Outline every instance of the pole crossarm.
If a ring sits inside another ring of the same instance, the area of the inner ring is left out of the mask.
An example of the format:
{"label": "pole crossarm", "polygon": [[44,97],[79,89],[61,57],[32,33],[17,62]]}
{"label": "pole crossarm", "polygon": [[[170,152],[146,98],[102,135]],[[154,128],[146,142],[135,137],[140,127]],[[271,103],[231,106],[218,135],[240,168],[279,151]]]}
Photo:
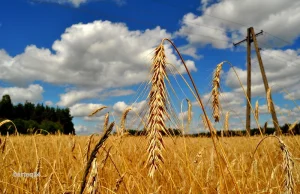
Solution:
{"label": "pole crossarm", "polygon": [[[236,43],[233,43],[233,44],[235,47],[242,43],[247,41],[248,37],[248,35],[246,38]],[[258,33],[254,35],[257,36],[258,36],[263,34],[263,30],[262,30]],[[250,36],[250,43],[254,42],[253,41],[253,37]]]}

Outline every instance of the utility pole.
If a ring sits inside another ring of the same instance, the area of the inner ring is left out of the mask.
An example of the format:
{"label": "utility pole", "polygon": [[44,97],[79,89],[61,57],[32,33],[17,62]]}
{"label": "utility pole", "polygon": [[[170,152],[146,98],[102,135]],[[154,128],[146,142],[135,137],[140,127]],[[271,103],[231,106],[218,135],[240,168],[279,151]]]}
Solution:
{"label": "utility pole", "polygon": [[[263,64],[260,53],[257,41],[255,36],[253,36],[253,40],[257,56],[257,57],[259,64],[265,89],[267,95],[267,91],[269,90],[269,87]],[[271,100],[270,107],[271,113],[274,127],[276,131],[276,135],[280,135],[281,133],[281,129],[280,129],[276,113],[274,105],[272,98],[272,96],[270,93],[270,102]],[[252,36],[254,33],[255,35],[255,33],[253,28],[250,28]]]}
{"label": "utility pole", "polygon": [[[249,136],[250,132],[250,127],[251,119],[250,115],[251,95],[251,43],[254,42],[255,49],[260,68],[265,89],[266,95],[269,88],[269,87],[268,83],[263,64],[260,53],[260,49],[257,42],[256,36],[257,36],[263,33],[263,31],[259,32],[260,33],[255,34],[253,27],[249,27],[247,31],[247,38],[237,43],[232,44],[236,46],[241,43],[247,41],[247,94],[249,101],[247,104],[246,113],[246,129]],[[270,104],[271,113],[273,121],[274,126],[276,130],[276,134],[280,136],[281,132],[276,114],[274,106],[272,99],[272,96],[270,96],[271,103]]]}
{"label": "utility pole", "polygon": [[246,41],[247,41],[247,95],[248,101],[247,99],[246,114],[246,127],[247,135],[250,136],[251,112],[251,106],[250,108],[251,102],[251,44],[253,41],[253,37],[255,37],[263,33],[263,31],[260,32],[256,34],[250,30],[254,28],[250,27],[247,31],[247,37],[243,40],[237,43],[233,43],[234,46],[236,46]]}

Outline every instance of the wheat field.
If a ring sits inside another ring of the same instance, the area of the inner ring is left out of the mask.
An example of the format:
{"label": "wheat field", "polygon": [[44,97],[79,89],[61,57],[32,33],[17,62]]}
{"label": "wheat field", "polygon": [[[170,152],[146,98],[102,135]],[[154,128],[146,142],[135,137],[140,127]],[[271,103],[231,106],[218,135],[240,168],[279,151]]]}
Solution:
{"label": "wheat field", "polygon": [[[237,193],[231,177],[222,162],[222,166],[218,164],[211,139],[203,137],[183,137],[165,138],[164,164],[155,175],[154,179],[148,176],[148,169],[144,167],[147,160],[147,148],[146,137],[135,137],[127,136],[121,137],[112,135],[98,151],[96,158],[97,163],[95,179],[97,184],[93,184],[98,193]],[[85,157],[90,154],[91,150],[101,137],[95,135],[91,138],[87,136],[70,136],[62,135],[44,136],[40,135],[30,136],[19,136],[1,137],[1,150],[0,193],[79,193],[86,162]],[[236,180],[241,193],[284,193],[285,185],[284,157],[277,140],[273,138],[265,139],[252,157],[261,137],[225,137],[220,139],[228,159],[228,163]],[[281,137],[287,146],[295,162],[294,168],[292,169],[294,182],[294,192],[300,191],[300,176],[299,160],[300,154],[299,145],[300,137]],[[18,177],[13,174],[20,172],[28,173],[39,172],[40,176],[32,177]],[[223,169],[224,177],[220,173],[220,168]]]}
{"label": "wheat field", "polygon": [[[167,193],[203,193],[207,194],[216,193],[235,193],[239,194],[266,193],[276,193],[295,194],[300,192],[300,149],[300,137],[293,134],[293,129],[297,124],[289,125],[288,137],[276,131],[276,135],[265,136],[266,123],[262,130],[259,124],[258,102],[255,106],[255,110],[251,107],[260,135],[251,137],[249,132],[247,136],[239,137],[229,137],[229,112],[221,115],[222,107],[219,99],[221,86],[220,79],[222,67],[225,63],[230,65],[233,69],[245,94],[245,98],[249,101],[244,88],[232,64],[228,61],[224,61],[218,64],[213,76],[212,85],[212,114],[214,122],[210,120],[194,81],[180,53],[172,41],[164,38],[155,50],[150,72],[149,90],[144,115],[135,112],[134,107],[126,107],[121,118],[120,125],[116,124],[116,120],[109,124],[109,112],[106,113],[101,134],[94,134],[87,136],[64,135],[60,134],[52,135],[20,135],[15,126],[15,135],[0,136],[1,171],[0,176],[0,193],[87,193],[91,194],[102,193]],[[164,42],[169,42],[174,48],[182,62],[190,79],[192,88],[179,72],[188,88],[195,98],[203,113],[201,116],[203,124],[210,134],[210,138],[204,137],[193,137],[184,134],[189,131],[192,118],[192,102],[186,98],[188,105],[186,128],[178,122],[177,113],[172,112],[172,103],[169,97],[167,82],[173,90],[167,74],[168,63],[164,48]],[[129,136],[126,130],[126,118],[130,111],[140,117],[144,128],[144,136]],[[225,122],[222,131],[224,135],[219,136],[215,124],[220,122],[221,116],[225,114]],[[167,127],[171,120],[176,121],[172,129],[178,129],[180,132],[178,136],[173,136]],[[269,88],[267,94],[268,107],[271,114],[275,114],[275,109],[272,108],[271,89]],[[103,105],[89,115],[91,117],[108,107]],[[13,121],[5,120],[0,123],[0,125]],[[273,120],[274,126],[279,124]],[[115,129],[115,134],[110,133]]]}

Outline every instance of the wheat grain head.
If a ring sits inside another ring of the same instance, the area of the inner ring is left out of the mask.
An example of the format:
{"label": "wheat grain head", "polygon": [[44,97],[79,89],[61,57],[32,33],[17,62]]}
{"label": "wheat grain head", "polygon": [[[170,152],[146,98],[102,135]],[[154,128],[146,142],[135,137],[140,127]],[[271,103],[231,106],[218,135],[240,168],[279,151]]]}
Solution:
{"label": "wheat grain head", "polygon": [[220,75],[222,68],[223,62],[219,64],[218,64],[215,71],[213,76],[212,91],[212,102],[213,116],[215,120],[215,122],[219,122],[220,118],[220,109],[219,111],[220,106],[220,102],[219,98],[220,92],[219,93],[220,85]]}

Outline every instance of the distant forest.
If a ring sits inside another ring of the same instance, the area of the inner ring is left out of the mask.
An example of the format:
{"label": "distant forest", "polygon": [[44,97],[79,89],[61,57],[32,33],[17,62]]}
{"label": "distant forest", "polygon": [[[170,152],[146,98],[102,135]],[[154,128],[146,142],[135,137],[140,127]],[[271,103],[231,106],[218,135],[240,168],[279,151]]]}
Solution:
{"label": "distant forest", "polygon": [[[59,132],[65,134],[75,134],[74,123],[73,125],[72,118],[74,118],[70,115],[70,111],[68,108],[64,108],[44,106],[43,104],[38,104],[36,105],[32,103],[27,101],[23,104],[20,103],[16,105],[12,105],[11,99],[9,95],[4,95],[0,103],[0,122],[6,119],[13,121],[17,128],[17,131],[22,134],[35,134],[33,133],[52,134]],[[1,134],[14,133],[15,131],[14,127],[9,123],[8,123],[0,127]]]}

